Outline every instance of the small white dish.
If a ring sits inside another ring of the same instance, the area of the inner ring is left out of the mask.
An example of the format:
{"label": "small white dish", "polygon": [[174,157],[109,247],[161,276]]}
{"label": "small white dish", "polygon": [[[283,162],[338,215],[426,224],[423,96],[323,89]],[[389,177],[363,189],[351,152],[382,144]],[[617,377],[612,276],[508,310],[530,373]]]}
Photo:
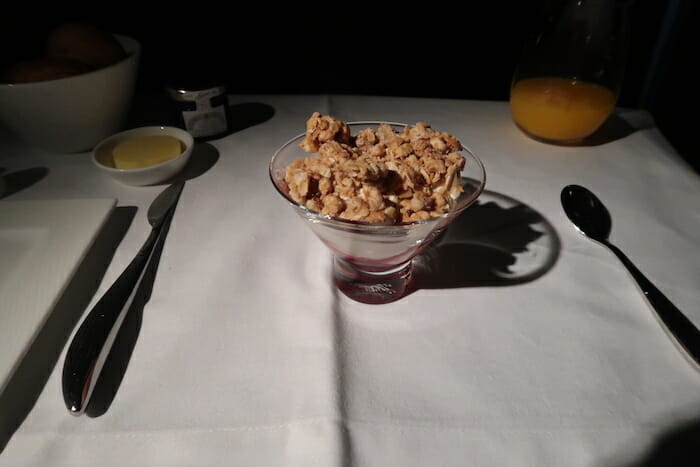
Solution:
{"label": "small white dish", "polygon": [[[157,184],[165,181],[174,176],[184,168],[190,158],[194,142],[192,135],[183,129],[167,126],[148,126],[128,130],[118,133],[107,138],[98,144],[93,151],[92,160],[98,168],[124,184],[136,186],[144,186]],[[161,135],[175,137],[183,143],[184,149],[182,153],[174,158],[161,163],[142,168],[126,169],[115,168],[113,164],[112,151],[120,143],[134,137],[143,136],[153,136]]]}

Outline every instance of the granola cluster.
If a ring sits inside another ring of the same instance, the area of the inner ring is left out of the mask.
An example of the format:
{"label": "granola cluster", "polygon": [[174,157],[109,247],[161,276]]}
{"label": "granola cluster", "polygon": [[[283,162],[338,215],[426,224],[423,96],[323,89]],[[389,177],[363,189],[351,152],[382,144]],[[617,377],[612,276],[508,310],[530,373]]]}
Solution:
{"label": "granola cluster", "polygon": [[460,142],[452,135],[432,129],[429,124],[421,122],[397,132],[389,124],[380,124],[377,129],[367,127],[353,136],[346,122],[315,112],[306,123],[306,135],[300,146],[305,152],[318,154],[294,160],[286,169],[285,178],[291,198],[309,209],[348,220],[382,223],[409,222],[442,215],[450,210],[454,201],[462,191],[460,173],[466,161],[458,151],[462,149]]}

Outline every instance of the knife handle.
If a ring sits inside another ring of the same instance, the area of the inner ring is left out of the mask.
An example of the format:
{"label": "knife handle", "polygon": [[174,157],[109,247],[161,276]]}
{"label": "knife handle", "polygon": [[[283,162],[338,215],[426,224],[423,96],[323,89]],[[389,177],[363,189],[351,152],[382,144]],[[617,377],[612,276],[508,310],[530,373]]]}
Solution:
{"label": "knife handle", "polygon": [[619,248],[606,241],[604,243],[620,260],[635,280],[665,329],[685,353],[686,357],[700,370],[700,331],[627,257]]}
{"label": "knife handle", "polygon": [[75,415],[81,415],[85,411],[100,373],[124,319],[132,303],[153,253],[164,223],[153,228],[144,244],[135,257],[88,314],[77,331],[67,351],[64,364],[62,380],[64,401],[69,411]]}

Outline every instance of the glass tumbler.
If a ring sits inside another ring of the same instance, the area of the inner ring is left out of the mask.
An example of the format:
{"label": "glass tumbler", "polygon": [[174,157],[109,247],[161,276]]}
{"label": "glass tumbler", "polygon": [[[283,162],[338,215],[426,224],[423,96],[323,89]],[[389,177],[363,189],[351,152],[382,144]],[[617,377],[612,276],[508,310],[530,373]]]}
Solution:
{"label": "glass tumbler", "polygon": [[615,110],[625,69],[628,44],[627,11],[630,1],[610,0],[559,0],[549,12],[535,37],[525,45],[522,56],[513,76],[510,92],[510,106],[513,119],[517,126],[528,135],[538,140],[558,144],[577,144],[595,132]]}

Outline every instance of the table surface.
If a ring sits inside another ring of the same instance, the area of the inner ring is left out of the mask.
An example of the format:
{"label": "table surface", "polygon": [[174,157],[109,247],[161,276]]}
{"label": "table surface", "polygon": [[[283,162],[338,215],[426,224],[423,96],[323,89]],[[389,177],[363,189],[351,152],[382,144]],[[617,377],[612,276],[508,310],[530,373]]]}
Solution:
{"label": "table surface", "polygon": [[[150,231],[145,211],[164,186],[132,187],[120,184],[93,168],[89,154],[51,154],[29,147],[3,132],[0,147],[2,174],[24,173],[31,182],[2,200],[116,198],[110,231],[102,237],[93,272],[74,278],[67,290],[79,306],[51,317],[21,366],[22,377],[13,379],[0,400],[0,466],[242,465],[307,466],[442,465],[630,466],[682,452],[689,433],[697,436],[700,424],[700,372],[691,366],[661,327],[630,275],[609,251],[575,231],[562,211],[558,197],[563,186],[574,183],[590,187],[610,209],[614,221],[611,239],[694,322],[700,325],[700,180],[666,141],[645,112],[621,109],[609,132],[588,146],[564,147],[544,144],[525,137],[512,123],[506,102],[330,95],[231,96],[238,132],[198,145],[152,284],[151,298],[128,317],[108,366],[111,372],[98,386],[90,416],[72,417],[63,404],[60,379],[65,349],[81,318],[124,269]],[[366,305],[349,300],[331,285],[331,254],[279,196],[268,179],[268,161],[277,147],[304,130],[304,123],[314,110],[346,120],[425,121],[456,136],[483,160],[487,173],[487,189],[476,204],[456,220],[442,240],[422,257],[417,290],[390,305]]]}

